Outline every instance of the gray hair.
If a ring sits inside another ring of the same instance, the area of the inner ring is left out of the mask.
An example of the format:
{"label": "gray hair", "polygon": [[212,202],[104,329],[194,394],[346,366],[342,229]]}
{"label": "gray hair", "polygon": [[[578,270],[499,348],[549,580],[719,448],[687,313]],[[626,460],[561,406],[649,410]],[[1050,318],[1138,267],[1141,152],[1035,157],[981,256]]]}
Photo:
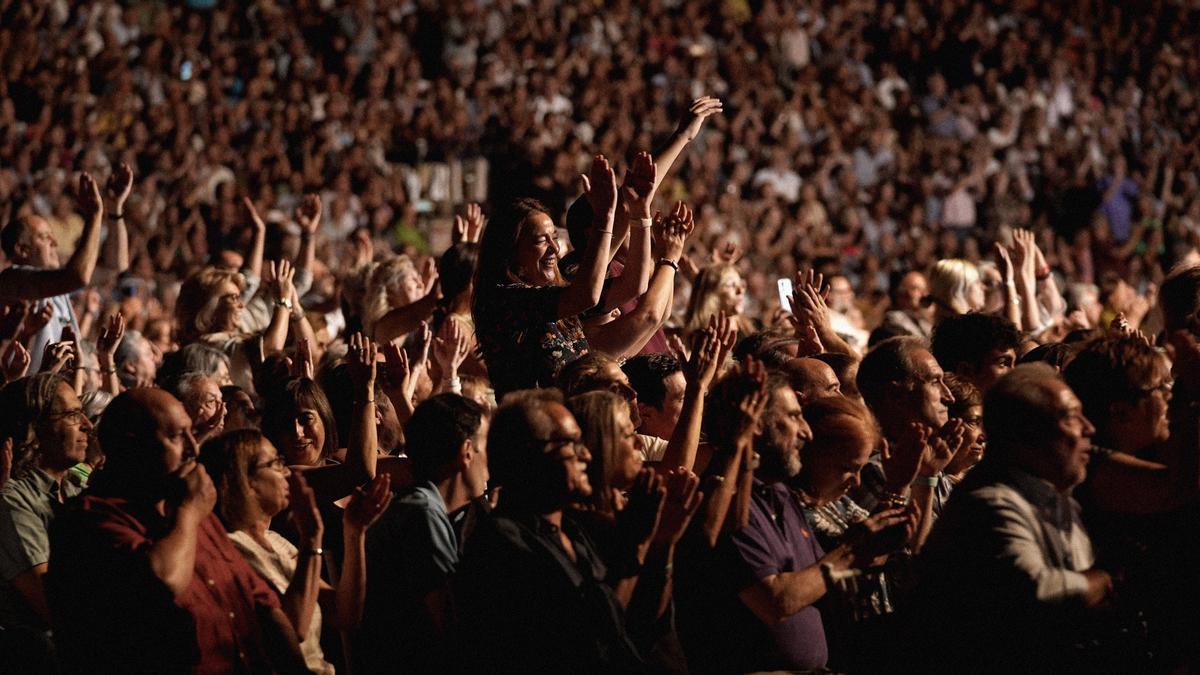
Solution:
{"label": "gray hair", "polygon": [[856,383],[865,401],[872,410],[878,410],[884,403],[887,397],[889,384],[910,385],[917,373],[917,366],[912,353],[919,349],[929,349],[928,343],[924,339],[912,336],[897,336],[880,342],[871,349],[861,361],[856,379]]}
{"label": "gray hair", "polygon": [[140,356],[140,350],[150,347],[147,341],[138,330],[128,329],[118,345],[114,354],[114,364],[117,370],[118,379],[124,387],[129,388],[137,385],[136,377],[126,372],[125,365],[137,360]]}

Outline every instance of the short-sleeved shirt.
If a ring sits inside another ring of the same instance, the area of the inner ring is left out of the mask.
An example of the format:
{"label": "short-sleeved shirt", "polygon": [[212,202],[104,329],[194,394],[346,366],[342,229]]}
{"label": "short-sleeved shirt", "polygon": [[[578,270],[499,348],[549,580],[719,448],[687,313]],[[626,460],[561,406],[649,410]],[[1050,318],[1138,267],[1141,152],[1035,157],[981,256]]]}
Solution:
{"label": "short-sleeved shirt", "polygon": [[[268,529],[265,535],[271,547],[265,548],[247,532],[240,530],[229,534],[230,540],[254,570],[273,587],[277,594],[281,596],[287,592],[295,575],[299,550],[280,534]],[[334,675],[334,666],[326,661],[320,643],[322,620],[320,604],[314,608],[308,631],[302,638],[300,645],[306,664],[311,672],[326,675]]]}
{"label": "short-sleeved shirt", "polygon": [[[747,526],[732,533],[730,538],[744,565],[742,587],[747,587],[768,576],[799,571],[816,564],[825,553],[808,526],[804,515],[786,486],[779,484],[766,484],[755,479]],[[808,606],[774,626],[761,626],[771,637],[782,669],[812,669],[824,667],[827,659],[827,647],[820,611],[814,606]]]}
{"label": "short-sleeved shirt", "polygon": [[480,304],[481,311],[476,315],[476,331],[497,398],[510,391],[528,388],[553,386],[560,370],[566,364],[587,353],[589,348],[579,316],[558,318],[559,299],[567,287],[555,286],[536,287],[523,284],[507,284],[492,288]]}
{"label": "short-sleeved shirt", "polygon": [[366,547],[368,570],[368,590],[362,625],[359,632],[356,669],[365,672],[390,672],[403,662],[410,673],[432,671],[444,658],[439,636],[430,627],[423,604],[428,593],[446,587],[459,562],[457,539],[443,499],[433,483],[427,482],[415,486],[397,498],[381,518],[368,532]]}
{"label": "short-sleeved shirt", "polygon": [[[13,585],[13,579],[39,565],[48,562],[50,557],[49,527],[60,507],[60,484],[41,470],[34,468],[21,477],[8,481],[0,495],[0,589],[0,625],[7,628],[22,627],[45,629],[44,622],[36,615]],[[73,482],[66,480],[61,483],[61,499],[76,496],[81,490]]]}
{"label": "short-sleeved shirt", "polygon": [[55,620],[56,641],[71,648],[60,652],[69,669],[94,672],[221,673],[254,673],[271,671],[258,618],[259,609],[278,609],[280,603],[274,591],[253,571],[233,545],[215,515],[209,515],[198,527],[194,572],[187,588],[177,596],[153,571],[148,554],[151,547],[171,533],[174,523],[149,504],[136,503],[120,497],[87,494],[70,501],[51,527],[51,558],[46,580],[47,597]]}
{"label": "short-sleeved shirt", "polygon": [[[46,325],[33,336],[29,344],[30,364],[27,372],[32,373],[39,372],[45,348],[48,344],[62,340],[62,334],[65,327],[71,326],[78,336],[80,331],[74,310],[68,294],[39,298],[33,304],[31,312],[38,313],[48,304],[52,309],[52,314]],[[16,269],[37,270],[35,267],[21,265],[12,267]]]}
{"label": "short-sleeved shirt", "polygon": [[808,606],[774,626],[766,626],[739,597],[741,592],[768,576],[801,570],[815,564],[824,554],[797,503],[782,484],[769,485],[755,479],[747,526],[720,538],[715,549],[710,549],[690,530],[677,557],[676,595],[679,630],[692,672],[713,673],[809,670],[823,669],[829,656],[822,616],[816,607]]}

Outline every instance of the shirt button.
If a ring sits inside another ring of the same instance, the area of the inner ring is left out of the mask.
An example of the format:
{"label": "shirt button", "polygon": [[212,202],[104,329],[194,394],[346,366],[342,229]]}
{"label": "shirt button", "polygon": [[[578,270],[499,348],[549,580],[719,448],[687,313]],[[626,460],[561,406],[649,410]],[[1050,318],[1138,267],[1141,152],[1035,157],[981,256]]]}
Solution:
{"label": "shirt button", "polygon": [[215,580],[210,578],[206,582],[208,586],[212,587],[216,585]]}
{"label": "shirt button", "polygon": [[238,653],[239,659],[244,660],[246,659],[246,655],[244,652],[240,651]]}
{"label": "shirt button", "polygon": [[236,618],[236,616],[234,612],[229,612],[229,618],[232,620]]}

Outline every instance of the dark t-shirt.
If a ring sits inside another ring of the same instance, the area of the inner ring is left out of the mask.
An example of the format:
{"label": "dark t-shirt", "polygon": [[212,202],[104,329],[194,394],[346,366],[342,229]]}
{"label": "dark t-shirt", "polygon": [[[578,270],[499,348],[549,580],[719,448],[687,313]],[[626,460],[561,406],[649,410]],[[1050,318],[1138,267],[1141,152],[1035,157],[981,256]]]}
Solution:
{"label": "dark t-shirt", "polygon": [[555,286],[534,287],[522,284],[506,284],[491,289],[478,305],[479,310],[476,314],[476,332],[498,400],[507,392],[521,389],[553,386],[559,372],[563,366],[588,352],[588,346],[579,317],[558,318],[559,299],[567,287]]}

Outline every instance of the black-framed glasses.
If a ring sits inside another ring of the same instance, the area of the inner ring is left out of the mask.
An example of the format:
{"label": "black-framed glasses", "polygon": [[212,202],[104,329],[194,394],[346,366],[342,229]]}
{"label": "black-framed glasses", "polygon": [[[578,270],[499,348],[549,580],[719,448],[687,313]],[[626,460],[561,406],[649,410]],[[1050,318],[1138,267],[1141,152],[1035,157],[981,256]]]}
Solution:
{"label": "black-framed glasses", "polygon": [[1165,397],[1170,396],[1174,384],[1173,380],[1165,380],[1156,386],[1141,388],[1138,391],[1144,395],[1149,396],[1158,393],[1162,394]]}
{"label": "black-framed glasses", "polygon": [[562,438],[538,439],[536,442],[542,445],[548,453],[552,450],[557,450],[570,449],[572,458],[576,458],[583,454],[580,449],[586,449],[582,439],[561,437]]}

